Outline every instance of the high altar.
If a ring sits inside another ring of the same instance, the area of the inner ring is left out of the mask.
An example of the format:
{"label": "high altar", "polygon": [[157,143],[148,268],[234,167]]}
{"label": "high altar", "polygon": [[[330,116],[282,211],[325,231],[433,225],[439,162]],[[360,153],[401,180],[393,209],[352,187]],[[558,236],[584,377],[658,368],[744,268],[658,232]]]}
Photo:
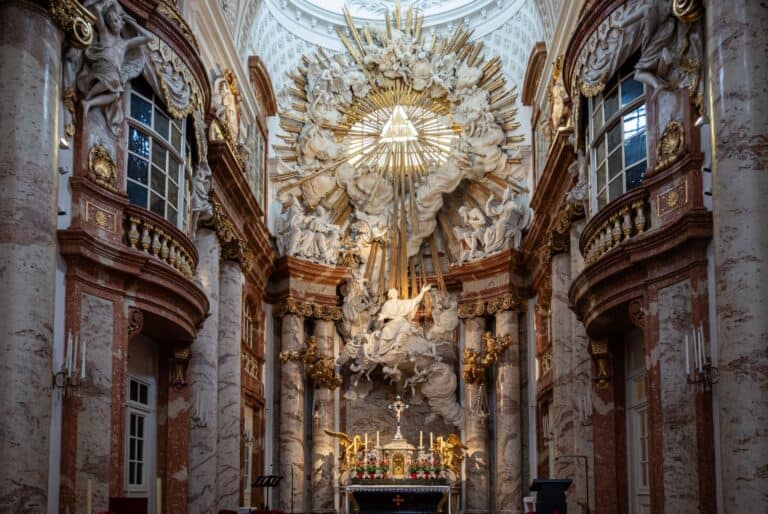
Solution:
{"label": "high altar", "polygon": [[382,446],[379,431],[376,432],[376,440],[369,439],[368,434],[349,436],[343,433],[325,431],[339,440],[341,449],[339,456],[340,483],[344,497],[344,511],[348,513],[385,512],[407,511],[412,512],[458,512],[462,464],[466,447],[457,435],[452,434],[447,437],[429,435],[429,445],[425,446],[423,430],[419,434],[419,445],[415,446],[403,437],[401,429],[401,414],[411,406],[398,397],[388,407],[394,412],[397,426],[393,439]]}

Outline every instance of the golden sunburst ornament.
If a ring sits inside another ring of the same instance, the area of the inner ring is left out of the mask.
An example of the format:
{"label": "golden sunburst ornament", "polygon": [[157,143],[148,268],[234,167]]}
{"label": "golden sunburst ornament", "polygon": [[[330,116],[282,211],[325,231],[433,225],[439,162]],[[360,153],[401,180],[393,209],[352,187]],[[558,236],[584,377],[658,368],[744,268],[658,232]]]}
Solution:
{"label": "golden sunburst ornament", "polygon": [[[408,279],[417,266],[419,248],[436,248],[436,232],[441,232],[441,244],[450,254],[457,243],[448,225],[450,213],[440,213],[446,197],[460,190],[468,203],[483,205],[491,198],[500,198],[507,188],[523,189],[509,177],[509,166],[520,161],[516,145],[524,138],[515,134],[518,125],[515,88],[507,88],[499,57],[484,60],[482,42],[470,42],[472,32],[460,26],[446,38],[433,34],[428,41],[422,30],[423,17],[411,7],[403,14],[398,4],[381,24],[358,29],[345,7],[346,29],[338,32],[347,52],[331,56],[321,48],[311,57],[302,56],[302,65],[288,75],[294,84],[286,91],[290,98],[280,114],[284,144],[275,147],[284,169],[272,179],[282,183],[277,195],[291,192],[300,197],[303,208],[330,210],[330,221],[346,232],[353,223],[361,220],[386,232],[386,247],[371,249],[375,263],[366,263],[366,275],[376,272],[389,278],[389,287],[397,287],[403,297],[419,285]],[[433,259],[434,272],[441,273],[439,260]]]}

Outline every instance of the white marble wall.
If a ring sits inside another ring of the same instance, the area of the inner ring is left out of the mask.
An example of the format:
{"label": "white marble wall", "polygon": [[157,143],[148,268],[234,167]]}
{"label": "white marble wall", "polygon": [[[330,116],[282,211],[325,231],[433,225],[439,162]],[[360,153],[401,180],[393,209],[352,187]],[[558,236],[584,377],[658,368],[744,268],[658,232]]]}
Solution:
{"label": "white marble wall", "polygon": [[[489,452],[488,429],[487,425],[469,415],[466,419],[466,436],[467,456],[465,460],[466,478],[467,485],[466,489],[467,493],[465,505],[467,514],[484,514],[490,512]],[[485,330],[485,319],[480,317],[463,320],[465,335],[465,348],[477,351],[482,351],[482,336]],[[464,386],[472,391],[465,392],[465,397],[469,403],[477,390],[477,386]]]}
{"label": "white marble wall", "polygon": [[[196,246],[199,256],[196,281],[206,294],[210,304],[210,312],[191,347],[192,354],[187,373],[192,405],[190,416],[190,437],[188,472],[189,476],[188,490],[189,514],[208,514],[215,511],[216,499],[218,408],[217,409],[219,313],[219,279],[221,247],[215,232],[209,229],[201,229],[197,231]],[[203,418],[202,422],[195,420],[195,416]]]}
{"label": "white marble wall", "polygon": [[[109,510],[110,447],[112,434],[112,413],[114,312],[114,307],[111,301],[87,294],[82,295],[80,310],[80,338],[87,337],[86,364],[87,382],[83,389],[83,396],[79,401],[77,417],[76,494],[76,511],[85,512],[87,484],[90,479],[92,485],[93,513]],[[125,384],[114,384],[114,387],[125,387]],[[121,359],[126,359],[128,355],[123,355]]]}
{"label": "white marble wall", "polygon": [[38,6],[29,3],[1,2],[0,8],[0,157],[0,304],[0,448],[0,512],[46,512],[48,499],[49,437],[51,414],[51,385],[54,308],[54,285],[56,242],[56,212],[59,80],[61,72],[61,32]]}
{"label": "white marble wall", "polygon": [[[304,511],[306,486],[305,473],[305,426],[304,422],[305,394],[304,378],[300,362],[288,361],[280,365],[280,456],[280,474],[284,477],[280,484],[279,509],[288,512],[300,513]],[[281,351],[298,351],[304,343],[304,321],[302,317],[288,313],[282,318],[281,341]]]}
{"label": "white marble wall", "polygon": [[243,293],[244,277],[239,264],[230,260],[220,262],[219,293],[218,356],[218,372],[217,376],[218,390],[217,400],[218,410],[218,432],[216,460],[216,500],[217,510],[236,510],[239,505],[239,494],[241,482],[241,427],[242,423],[241,350]]}
{"label": "white marble wall", "polygon": [[719,408],[724,510],[726,514],[768,511],[768,481],[765,464],[768,450],[768,374],[765,370],[768,362],[768,299],[765,291],[768,280],[768,231],[764,227],[768,214],[768,102],[767,30],[768,4],[752,0],[737,0],[726,2],[708,1],[706,15],[710,97],[708,108],[711,120],[713,194],[717,328],[720,380],[716,388]]}
{"label": "white marble wall", "polygon": [[[334,438],[324,433],[325,429],[334,430],[334,392],[324,387],[317,387],[314,392],[313,424],[312,433],[312,471],[311,494],[311,510],[313,514],[322,514],[334,512],[334,466],[335,462],[334,445]],[[333,321],[315,320],[313,334],[317,340],[319,354],[325,356],[333,356],[333,349],[335,326]],[[319,420],[314,421],[314,409],[318,409]]]}
{"label": "white marble wall", "polygon": [[659,335],[656,352],[652,352],[653,359],[659,359],[661,382],[662,436],[662,453],[664,461],[664,512],[690,514],[699,513],[698,470],[695,390],[686,383],[684,337],[692,326],[692,292],[691,283],[687,280],[658,290],[658,303]]}
{"label": "white marble wall", "polygon": [[497,365],[496,385],[496,468],[495,472],[496,494],[495,504],[497,514],[519,514],[522,509],[522,456],[521,437],[522,433],[521,418],[520,359],[520,347],[517,311],[508,310],[496,313],[496,337],[511,335],[513,339],[512,345],[503,352]]}

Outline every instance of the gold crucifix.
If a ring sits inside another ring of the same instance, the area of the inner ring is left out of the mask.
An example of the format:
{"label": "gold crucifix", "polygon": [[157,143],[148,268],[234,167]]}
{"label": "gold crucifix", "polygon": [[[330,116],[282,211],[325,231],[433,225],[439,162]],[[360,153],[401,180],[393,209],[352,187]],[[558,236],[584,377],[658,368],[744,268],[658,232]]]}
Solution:
{"label": "gold crucifix", "polygon": [[404,402],[399,395],[398,395],[393,403],[389,404],[388,408],[394,412],[397,424],[397,428],[396,433],[394,437],[395,440],[402,440],[403,438],[401,431],[401,415],[403,411],[409,408],[409,404]]}

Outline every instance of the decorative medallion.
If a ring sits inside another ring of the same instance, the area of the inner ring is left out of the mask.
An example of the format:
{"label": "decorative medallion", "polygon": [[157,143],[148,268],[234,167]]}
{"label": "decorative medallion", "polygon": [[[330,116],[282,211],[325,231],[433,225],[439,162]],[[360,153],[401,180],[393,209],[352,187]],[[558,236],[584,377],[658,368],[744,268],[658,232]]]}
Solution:
{"label": "decorative medallion", "polygon": [[94,204],[90,201],[86,201],[85,217],[86,221],[95,223],[100,228],[112,233],[117,233],[117,217],[115,213],[111,211]]}
{"label": "decorative medallion", "polygon": [[658,216],[663,216],[688,204],[688,180],[684,179],[679,183],[673,186],[672,188],[658,194],[656,198],[656,209]]}
{"label": "decorative medallion", "polygon": [[100,185],[113,191],[117,191],[116,165],[106,148],[100,144],[96,144],[90,149],[88,162],[91,178]]}
{"label": "decorative medallion", "polygon": [[142,311],[138,309],[134,308],[130,308],[128,316],[128,335],[133,336],[141,332],[143,327],[144,319]]}

